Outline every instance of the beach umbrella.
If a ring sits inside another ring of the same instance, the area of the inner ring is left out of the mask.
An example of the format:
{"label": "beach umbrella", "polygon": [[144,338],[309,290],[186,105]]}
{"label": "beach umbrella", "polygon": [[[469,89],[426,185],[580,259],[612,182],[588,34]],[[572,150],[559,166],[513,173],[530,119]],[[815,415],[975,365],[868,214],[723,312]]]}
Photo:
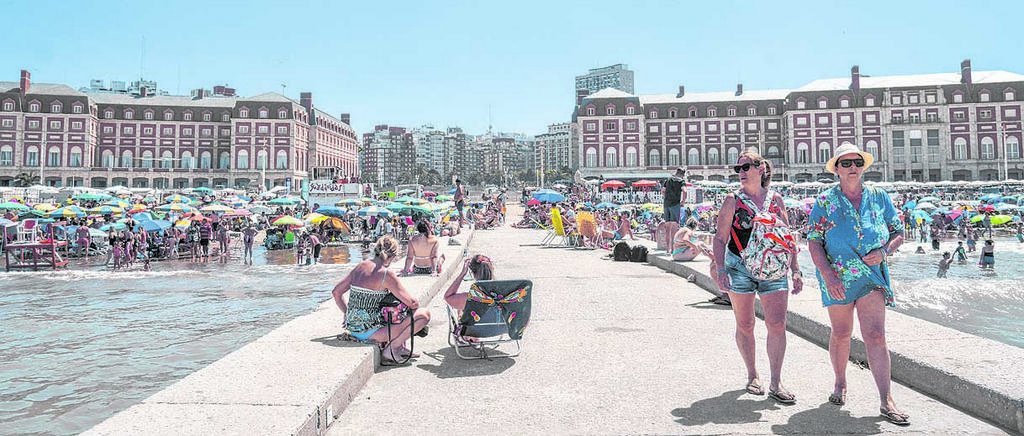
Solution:
{"label": "beach umbrella", "polygon": [[305,225],[303,221],[299,219],[289,215],[284,215],[274,220],[271,224],[275,226],[296,226],[300,227]]}
{"label": "beach umbrella", "polygon": [[154,220],[154,219],[153,215],[149,212],[141,212],[133,215],[132,216],[133,219],[137,221],[149,221]]}
{"label": "beach umbrella", "polygon": [[170,228],[172,224],[168,221],[164,220],[143,220],[141,221],[136,221],[135,225],[133,230],[138,231],[136,230],[142,229],[147,232],[162,231]]}
{"label": "beach umbrella", "polygon": [[198,188],[193,188],[193,192],[197,192],[205,194],[213,194],[213,190],[211,188],[207,187],[196,187]]}
{"label": "beach umbrella", "polygon": [[330,217],[327,222],[329,226],[335,229],[340,230],[347,234],[351,232],[350,227],[342,219],[334,217]]}
{"label": "beach umbrella", "polygon": [[141,204],[134,204],[128,211],[129,214],[134,214],[148,210],[148,206]]}
{"label": "beach umbrella", "polygon": [[532,198],[528,200],[526,204],[528,206],[534,206],[539,205],[541,204],[540,200],[537,200],[536,198]]}
{"label": "beach umbrella", "polygon": [[81,201],[98,201],[107,200],[113,198],[112,196],[105,194],[96,193],[88,192],[77,194],[72,198]]}
{"label": "beach umbrella", "polygon": [[278,206],[293,206],[301,203],[301,200],[297,199],[293,197],[278,197],[268,202],[268,204]]}
{"label": "beach umbrella", "polygon": [[100,227],[99,230],[106,232],[113,230],[121,231],[122,230],[126,230],[127,226],[123,223],[119,222],[112,223],[106,224]]}
{"label": "beach umbrella", "polygon": [[108,206],[101,206],[89,209],[88,208],[88,213],[92,214],[101,215],[119,215],[125,212],[123,208],[112,206],[106,205]]}
{"label": "beach umbrella", "polygon": [[601,183],[600,187],[602,190],[611,188],[612,189],[619,189],[625,187],[625,183],[621,181],[617,180],[610,180],[603,183]]}
{"label": "beach umbrella", "polygon": [[253,205],[255,206],[250,206],[246,209],[255,214],[267,214],[275,212],[273,209],[266,206],[260,205]]}
{"label": "beach umbrella", "polygon": [[180,220],[175,221],[174,226],[178,228],[187,228],[191,226],[192,221],[191,221],[187,219],[180,219]]}
{"label": "beach umbrella", "polygon": [[552,190],[548,189],[543,189],[537,191],[533,193],[532,197],[537,200],[542,202],[555,203],[560,202],[565,200],[565,196],[562,194]]}
{"label": "beach umbrella", "polygon": [[398,191],[397,190],[397,195],[408,195],[416,193],[416,190],[412,189],[403,189]]}
{"label": "beach umbrella", "polygon": [[640,180],[635,182],[634,183],[633,181],[632,186],[636,188],[650,188],[658,186],[658,182],[657,182],[650,180]]}
{"label": "beach umbrella", "polygon": [[987,194],[980,197],[979,200],[985,202],[989,202],[993,203],[998,202],[1002,199],[1002,196],[998,194],[990,193],[992,194]]}
{"label": "beach umbrella", "polygon": [[641,209],[646,210],[653,210],[663,206],[652,203],[645,203],[640,206]]}
{"label": "beach umbrella", "polygon": [[251,216],[252,214],[253,213],[248,210],[244,209],[236,209],[231,212],[228,212],[224,214],[227,216]]}
{"label": "beach umbrella", "polygon": [[995,206],[995,210],[1000,212],[1012,210],[1017,210],[1018,206],[1012,204],[1004,203],[1000,203]]}
{"label": "beach umbrella", "polygon": [[225,213],[234,212],[234,208],[225,205],[217,204],[212,204],[203,207],[200,209],[202,212],[213,213]]}
{"label": "beach umbrella", "polygon": [[412,215],[417,213],[425,215],[431,215],[435,212],[433,209],[424,205],[407,205],[398,213],[401,215]]}
{"label": "beach umbrella", "polygon": [[331,218],[332,217],[324,215],[314,212],[306,214],[303,218],[304,222],[314,224],[318,224],[321,222]]}
{"label": "beach umbrella", "polygon": [[921,202],[916,205],[915,210],[929,210],[934,209],[937,207],[933,204],[928,202]]}
{"label": "beach umbrella", "polygon": [[597,204],[595,207],[598,209],[613,209],[618,207],[619,205],[614,203],[608,202],[604,202]]}
{"label": "beach umbrella", "polygon": [[131,209],[132,204],[127,201],[119,199],[114,199],[103,203],[103,205],[110,206],[118,207],[124,209]]}
{"label": "beach umbrella", "polygon": [[72,205],[70,206],[66,206],[49,212],[48,216],[52,218],[58,218],[62,217],[64,218],[83,217],[87,216],[84,210],[77,206]]}
{"label": "beach umbrella", "polygon": [[425,191],[421,194],[425,197],[436,197],[438,194],[436,192],[430,191]]}
{"label": "beach umbrella", "polygon": [[924,197],[919,200],[921,202],[928,202],[937,203],[941,201],[938,197],[932,196],[926,196],[928,197]]}
{"label": "beach umbrella", "polygon": [[335,203],[335,206],[346,207],[359,206],[363,204],[360,200],[352,198],[347,199],[342,199]]}
{"label": "beach umbrella", "polygon": [[41,218],[49,216],[49,212],[46,212],[38,210],[31,209],[26,211],[22,211],[18,213],[19,218],[29,218],[36,217]]}
{"label": "beach umbrella", "polygon": [[788,208],[799,208],[803,205],[802,204],[799,200],[786,197],[788,198],[784,198],[784,206]]}
{"label": "beach umbrella", "polygon": [[11,201],[8,202],[0,203],[0,210],[23,211],[27,211],[31,209],[23,204]]}
{"label": "beach umbrella", "polygon": [[983,212],[995,212],[995,207],[992,205],[983,205],[978,207],[978,211]]}
{"label": "beach umbrella", "polygon": [[395,213],[387,209],[375,206],[369,206],[358,210],[357,213],[360,216],[367,216],[390,217]]}
{"label": "beach umbrella", "polygon": [[918,209],[913,211],[911,217],[917,220],[922,220],[925,222],[932,223],[933,219],[928,213],[923,210]]}
{"label": "beach umbrella", "polygon": [[188,212],[193,210],[193,208],[184,203],[180,202],[173,202],[156,207],[155,209],[160,211],[167,212]]}
{"label": "beach umbrella", "polygon": [[150,195],[146,195],[141,201],[142,203],[153,204],[151,203],[155,203],[159,200],[155,197]]}
{"label": "beach umbrella", "polygon": [[454,198],[450,195],[442,194],[444,195],[439,195],[435,197],[435,200],[438,201],[449,201],[453,199]]}
{"label": "beach umbrella", "polygon": [[58,208],[56,205],[47,203],[40,203],[42,204],[37,204],[33,206],[33,209],[48,212],[52,211]]}
{"label": "beach umbrella", "polygon": [[1001,225],[1006,224],[1012,221],[1014,219],[1009,215],[995,215],[991,217],[991,222],[993,226],[997,226]]}
{"label": "beach umbrella", "polygon": [[189,197],[178,194],[173,194],[175,195],[170,195],[164,198],[165,201],[171,203],[177,203],[190,204],[193,200]]}
{"label": "beach umbrella", "polygon": [[407,196],[403,196],[398,198],[394,200],[394,202],[406,204],[424,204],[428,201],[421,199],[415,198]]}
{"label": "beach umbrella", "polygon": [[347,214],[347,210],[337,207],[327,206],[323,206],[313,211],[326,216],[337,217],[343,217]]}

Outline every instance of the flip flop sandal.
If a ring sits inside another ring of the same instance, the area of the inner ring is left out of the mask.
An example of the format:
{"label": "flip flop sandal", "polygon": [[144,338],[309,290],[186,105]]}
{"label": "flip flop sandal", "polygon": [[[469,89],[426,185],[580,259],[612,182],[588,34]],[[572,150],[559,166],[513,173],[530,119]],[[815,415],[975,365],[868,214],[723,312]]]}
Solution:
{"label": "flip flop sandal", "polygon": [[836,393],[834,392],[829,395],[828,400],[831,404],[839,406],[843,406],[845,404],[846,396],[846,392],[840,393]]}
{"label": "flip flop sandal", "polygon": [[771,391],[767,392],[769,397],[782,404],[796,404],[796,398],[790,393],[786,391]]}
{"label": "flip flop sandal", "polygon": [[890,422],[896,425],[902,426],[906,426],[910,425],[909,416],[908,414],[890,411],[880,407],[880,416],[881,416]]}
{"label": "flip flop sandal", "polygon": [[723,297],[721,296],[717,296],[708,301],[710,302],[710,303],[718,305],[731,306],[731,302]]}
{"label": "flip flop sandal", "polygon": [[757,381],[753,380],[746,385],[746,392],[755,395],[765,395],[764,390],[762,386]]}

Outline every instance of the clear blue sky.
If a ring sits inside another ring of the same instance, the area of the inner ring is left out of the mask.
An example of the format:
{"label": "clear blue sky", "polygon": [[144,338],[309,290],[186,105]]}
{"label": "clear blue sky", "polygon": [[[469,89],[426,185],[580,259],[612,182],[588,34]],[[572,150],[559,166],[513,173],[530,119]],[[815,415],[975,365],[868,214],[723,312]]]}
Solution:
{"label": "clear blue sky", "polygon": [[378,123],[409,126],[431,123],[438,127],[458,124],[471,133],[484,133],[490,106],[495,130],[541,134],[549,123],[567,121],[572,110],[574,76],[594,67],[626,62],[635,72],[638,93],[671,93],[682,83],[691,91],[731,91],[739,80],[748,89],[797,87],[813,79],[846,76],[854,63],[867,75],[956,72],[961,59],[971,57],[975,70],[996,69],[1024,72],[1022,22],[1024,2],[1016,1],[704,1],[362,1],[196,1],[140,2],[0,1],[0,16],[5,16],[0,59],[0,80],[17,81],[20,68],[31,69],[34,81],[86,86],[90,78],[134,80],[140,73],[140,48],[146,39],[142,74],[172,92],[227,83],[246,95],[282,90],[296,100],[300,91],[313,91],[315,104],[331,113],[351,112],[355,129],[362,134]]}

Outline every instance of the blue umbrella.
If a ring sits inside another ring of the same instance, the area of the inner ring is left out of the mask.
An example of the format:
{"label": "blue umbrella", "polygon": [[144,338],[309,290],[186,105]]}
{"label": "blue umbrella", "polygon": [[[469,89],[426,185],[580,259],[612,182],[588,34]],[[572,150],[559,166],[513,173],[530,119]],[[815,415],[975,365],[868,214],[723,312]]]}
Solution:
{"label": "blue umbrella", "polygon": [[1005,203],[1001,203],[995,206],[995,207],[997,211],[1001,211],[1014,210],[1018,209],[1018,206],[1010,204]]}
{"label": "blue umbrella", "polygon": [[930,224],[933,220],[929,214],[923,210],[917,209],[912,214],[912,218],[916,219],[920,219]]}
{"label": "blue umbrella", "polygon": [[533,193],[532,197],[537,200],[542,202],[555,203],[560,202],[565,200],[565,196],[555,191],[548,189],[543,189]]}
{"label": "blue umbrella", "polygon": [[118,222],[114,222],[116,223],[112,223],[101,226],[100,229],[102,231],[108,232],[113,229],[114,230],[124,230],[127,228],[125,224]]}
{"label": "blue umbrella", "polygon": [[171,226],[171,222],[164,220],[147,220],[145,221],[137,221],[134,230],[136,231],[141,228],[147,232],[159,231],[169,229]]}
{"label": "blue umbrella", "polygon": [[614,203],[608,202],[601,202],[603,203],[599,203],[596,207],[598,209],[613,209],[618,207],[618,205]]}
{"label": "blue umbrella", "polygon": [[917,203],[917,201],[913,200],[909,200],[911,201],[908,201],[904,204],[903,209],[908,210],[912,210],[916,207]]}
{"label": "blue umbrella", "polygon": [[358,216],[367,216],[390,217],[396,214],[395,213],[385,208],[374,206],[369,206],[364,208],[357,211]]}
{"label": "blue umbrella", "polygon": [[344,217],[348,211],[339,207],[329,206],[323,206],[313,211],[323,215],[335,217]]}
{"label": "blue umbrella", "polygon": [[924,197],[919,200],[921,202],[930,202],[937,203],[941,201],[938,197],[932,196],[926,196],[928,197]]}
{"label": "blue umbrella", "polygon": [[983,201],[993,203],[1000,201],[1002,198],[1002,196],[998,194],[987,194],[980,197],[980,200]]}

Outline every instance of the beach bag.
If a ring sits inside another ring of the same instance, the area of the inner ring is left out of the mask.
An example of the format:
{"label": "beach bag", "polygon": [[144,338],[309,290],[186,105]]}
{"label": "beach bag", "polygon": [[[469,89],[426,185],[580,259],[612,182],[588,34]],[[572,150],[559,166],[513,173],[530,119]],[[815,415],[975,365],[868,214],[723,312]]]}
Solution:
{"label": "beach bag", "polygon": [[408,307],[392,294],[388,293],[381,301],[381,314],[385,322],[389,322],[392,324],[398,324],[404,321],[410,311]]}
{"label": "beach bag", "polygon": [[648,250],[646,246],[641,245],[637,245],[632,248],[630,254],[630,262],[646,262],[647,260]]}
{"label": "beach bag", "polygon": [[752,220],[751,234],[746,247],[741,244],[735,231],[731,232],[733,239],[740,251],[741,260],[748,271],[753,278],[760,281],[771,281],[784,278],[789,269],[791,256],[796,254],[796,243],[789,228],[774,213],[770,212],[770,206],[775,194],[769,190],[766,196],[763,206],[759,208],[745,195],[738,191],[735,196],[746,204],[755,214]]}
{"label": "beach bag", "polygon": [[614,245],[613,251],[613,260],[625,262],[630,260],[631,256],[631,250],[628,244],[624,242],[619,242]]}

